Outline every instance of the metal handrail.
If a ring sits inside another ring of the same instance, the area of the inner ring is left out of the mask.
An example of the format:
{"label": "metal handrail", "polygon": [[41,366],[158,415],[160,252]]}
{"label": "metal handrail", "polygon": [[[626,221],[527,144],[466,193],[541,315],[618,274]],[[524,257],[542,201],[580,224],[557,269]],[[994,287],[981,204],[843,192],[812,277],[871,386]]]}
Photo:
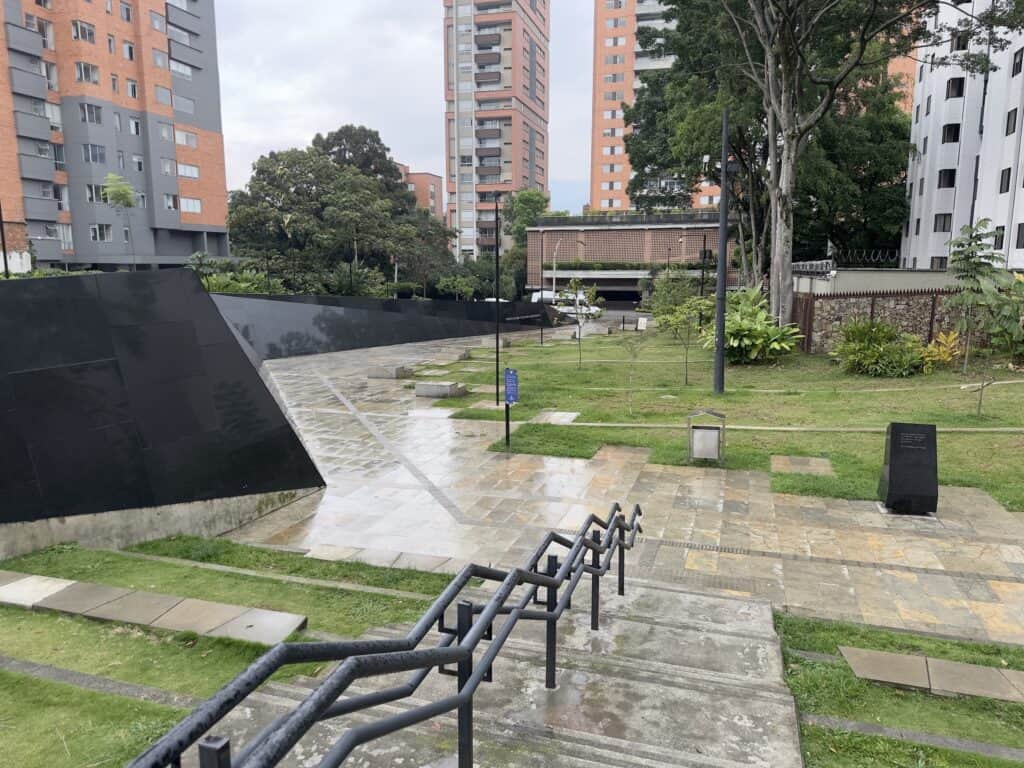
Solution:
{"label": "metal handrail", "polygon": [[[546,621],[546,687],[555,688],[557,622],[571,605],[572,596],[584,574],[592,575],[591,627],[598,629],[599,580],[610,571],[614,555],[618,551],[618,591],[621,596],[625,587],[625,551],[634,548],[643,512],[638,504],[627,522],[617,502],[606,521],[591,514],[572,538],[550,531],[523,567],[508,571],[472,564],[464,567],[404,638],[391,640],[280,644],[274,647],[130,764],[129,768],[180,767],[182,755],[282,667],[309,662],[341,662],[295,710],[278,717],[251,740],[233,761],[228,740],[208,739],[199,745],[201,768],[273,768],[283,759],[315,724],[412,696],[435,668],[458,664],[459,693],[439,701],[348,730],[323,759],[319,768],[339,767],[359,745],[454,710],[459,710],[459,765],[472,766],[472,698],[481,682],[489,682],[492,664],[519,620]],[[462,600],[458,605],[458,628],[444,627],[445,612],[475,577],[501,584],[483,607]],[[401,672],[414,672],[406,684],[338,701],[356,680]],[[417,648],[436,622],[443,637],[433,649]],[[563,563],[549,553],[544,574],[539,571],[540,560],[553,544],[568,549]],[[483,639],[491,640],[478,665],[474,668],[473,652]],[[545,610],[530,609],[542,587],[547,590]],[[500,614],[508,618],[491,638],[492,623]],[[514,591],[525,584],[527,589],[517,602],[507,605]],[[557,593],[568,583],[560,598]]]}

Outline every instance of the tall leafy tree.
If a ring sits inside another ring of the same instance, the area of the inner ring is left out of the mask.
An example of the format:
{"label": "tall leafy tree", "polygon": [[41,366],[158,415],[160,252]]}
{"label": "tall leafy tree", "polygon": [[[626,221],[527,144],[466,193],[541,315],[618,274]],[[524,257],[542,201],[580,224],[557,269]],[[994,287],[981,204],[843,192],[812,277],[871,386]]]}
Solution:
{"label": "tall leafy tree", "polygon": [[[1024,11],[1015,0],[994,0],[989,8],[975,16],[967,5],[939,0],[683,0],[666,0],[667,18],[699,34],[704,29],[722,46],[719,67],[741,74],[759,96],[766,120],[772,241],[772,314],[779,322],[788,322],[792,312],[792,263],[799,162],[815,129],[834,110],[839,93],[880,63],[923,46],[943,44],[948,52],[951,37],[984,39],[984,47],[937,57],[939,66],[954,58],[967,69],[978,70],[988,66],[987,51],[1008,45],[998,30],[1021,29]],[[944,7],[955,9],[955,24],[937,24],[938,11]]]}
{"label": "tall leafy tree", "polygon": [[379,181],[388,194],[403,199],[407,205],[414,205],[414,201],[401,183],[402,179],[401,169],[391,157],[390,148],[384,144],[378,131],[363,126],[345,125],[324,135],[319,133],[313,138],[312,147],[326,154],[338,165],[354,168],[360,173]]}
{"label": "tall leafy tree", "polygon": [[525,248],[527,244],[527,229],[537,225],[539,218],[548,208],[550,199],[544,192],[535,189],[525,188],[506,198],[503,215],[505,233],[513,237],[516,246]]}

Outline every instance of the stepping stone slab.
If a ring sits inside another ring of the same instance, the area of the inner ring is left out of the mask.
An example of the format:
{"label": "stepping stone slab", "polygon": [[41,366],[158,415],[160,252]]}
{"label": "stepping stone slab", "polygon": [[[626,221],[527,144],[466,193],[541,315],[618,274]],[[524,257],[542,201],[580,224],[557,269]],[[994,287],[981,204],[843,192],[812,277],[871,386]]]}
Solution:
{"label": "stepping stone slab", "polygon": [[1013,702],[1024,702],[1024,696],[1003,674],[1001,670],[994,668],[936,659],[927,658],[932,692],[938,695],[950,696],[963,695],[981,697]]}
{"label": "stepping stone slab", "polygon": [[568,425],[574,423],[580,414],[575,412],[542,411],[533,421],[533,423],[540,424],[563,425]]}
{"label": "stepping stone slab", "polygon": [[22,578],[11,582],[0,588],[0,604],[5,604],[28,608],[32,608],[45,599],[60,592],[75,583],[74,581],[38,576],[26,576]]}
{"label": "stepping stone slab", "polygon": [[1002,673],[1011,684],[1024,696],[1024,672],[1013,670],[1002,670]]}
{"label": "stepping stone slab", "polygon": [[417,397],[433,398],[438,399],[466,396],[467,392],[465,385],[453,382],[421,382],[416,383],[415,392]]}
{"label": "stepping stone slab", "polygon": [[911,656],[840,646],[839,650],[852,669],[855,675],[859,678],[906,688],[925,690],[929,690],[930,686],[927,659],[922,656]]}
{"label": "stepping stone slab", "polygon": [[156,628],[200,634],[205,634],[239,617],[249,609],[244,607],[193,599],[184,599],[152,624]]}
{"label": "stepping stone slab", "polygon": [[102,585],[78,582],[43,600],[37,606],[38,608],[72,614],[84,614],[99,607],[130,594],[132,590]]}
{"label": "stepping stone slab", "polygon": [[0,571],[0,588],[10,583],[26,578],[25,574],[7,571]]}
{"label": "stepping stone slab", "polygon": [[369,369],[367,375],[369,379],[403,379],[410,378],[413,374],[413,370],[406,366],[378,366]]}
{"label": "stepping stone slab", "polygon": [[305,627],[307,623],[306,617],[293,614],[257,609],[250,609],[237,618],[207,633],[211,637],[223,637],[270,646],[284,642],[289,636]]}
{"label": "stepping stone slab", "polygon": [[374,566],[383,567],[392,567],[394,563],[398,560],[400,553],[395,551],[375,549],[361,549],[351,556],[352,561]]}
{"label": "stepping stone slab", "polygon": [[128,595],[89,611],[84,615],[94,618],[124,623],[150,625],[181,602],[184,598],[156,593],[142,592],[132,592]]}

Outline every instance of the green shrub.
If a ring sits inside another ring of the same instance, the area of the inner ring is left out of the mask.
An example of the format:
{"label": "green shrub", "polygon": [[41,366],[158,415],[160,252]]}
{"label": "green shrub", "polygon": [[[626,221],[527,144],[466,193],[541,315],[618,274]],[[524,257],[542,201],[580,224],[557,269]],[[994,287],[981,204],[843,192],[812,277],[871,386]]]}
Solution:
{"label": "green shrub", "polygon": [[[802,336],[794,325],[778,326],[770,313],[767,299],[758,289],[749,289],[729,294],[726,320],[725,352],[729,362],[735,364],[750,364],[774,361],[793,352]],[[703,335],[706,349],[713,349],[715,345],[715,331],[709,326]]]}
{"label": "green shrub", "polygon": [[831,355],[840,362],[845,372],[883,378],[905,378],[921,373],[925,366],[924,346],[918,337],[908,334],[904,334],[895,327],[886,323],[869,321],[855,321],[842,328],[843,341]]}

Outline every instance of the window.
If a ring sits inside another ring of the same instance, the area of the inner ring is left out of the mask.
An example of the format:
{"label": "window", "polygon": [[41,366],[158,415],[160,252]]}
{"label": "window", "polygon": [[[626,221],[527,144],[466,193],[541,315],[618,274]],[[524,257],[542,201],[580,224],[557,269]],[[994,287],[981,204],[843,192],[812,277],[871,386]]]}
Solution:
{"label": "window", "polygon": [[128,121],[129,133],[136,136],[141,135],[142,131],[141,129],[142,127],[141,120],[136,117],[129,117]]}
{"label": "window", "polygon": [[192,37],[190,33],[185,30],[168,23],[166,32],[170,39],[187,46],[192,47]]}
{"label": "window", "polygon": [[951,78],[947,81],[946,98],[949,99],[961,98],[964,96],[965,80],[962,76],[955,78]]}
{"label": "window", "polygon": [[115,128],[117,132],[121,132],[123,130],[122,126],[122,122],[121,113],[115,111],[114,118]]}
{"label": "window", "polygon": [[95,26],[84,21],[72,20],[72,39],[86,42],[91,44],[95,44]]}
{"label": "window", "polygon": [[611,101],[620,102],[624,100],[624,93],[620,91],[609,91],[604,93],[604,99],[607,101]]}
{"label": "window", "polygon": [[623,28],[627,26],[626,18],[621,17],[617,17],[613,18],[606,19],[606,27],[611,29],[618,28]]}
{"label": "window", "polygon": [[1024,249],[1024,223],[1022,223],[1017,225],[1016,245],[1016,249]]}
{"label": "window", "polygon": [[178,176],[185,178],[195,179],[199,179],[199,167],[191,164],[179,163],[178,166]]}
{"label": "window", "polygon": [[933,96],[929,95],[926,100],[926,108],[925,112],[926,116],[931,114],[932,106],[932,97]]}
{"label": "window", "polygon": [[86,184],[86,199],[88,203],[96,204],[105,203],[107,202],[103,185],[97,184]]}
{"label": "window", "polygon": [[41,73],[46,79],[48,90],[54,92],[59,91],[58,69],[56,64],[51,62],[40,61]]}
{"label": "window", "polygon": [[1008,112],[1006,120],[1006,135],[1009,136],[1016,132],[1017,126],[1017,122],[1018,110],[1015,108]]}
{"label": "window", "polygon": [[126,164],[125,156],[124,151],[118,150],[117,155],[117,162],[119,170],[125,170]]}
{"label": "window", "polygon": [[112,225],[108,224],[91,224],[89,228],[91,242],[112,242]]}
{"label": "window", "polygon": [[939,233],[946,233],[951,232],[952,226],[952,214],[948,213],[943,214],[936,214],[934,222],[934,232]]}
{"label": "window", "polygon": [[144,209],[148,207],[148,199],[145,193],[137,193],[138,207]]}
{"label": "window", "polygon": [[62,131],[63,129],[61,105],[49,102],[44,102],[44,113],[50,122],[50,127],[52,131]]}
{"label": "window", "polygon": [[1002,194],[1009,192],[1011,184],[1011,168],[1006,168],[1001,171],[1000,176],[999,192]]}
{"label": "window", "polygon": [[132,166],[136,171],[140,172],[144,172],[144,160],[141,155],[133,154],[132,159]]}
{"label": "window", "polygon": [[166,22],[164,16],[154,11],[150,12],[151,27],[155,30],[162,33],[166,31]]}
{"label": "window", "polygon": [[87,144],[83,144],[83,162],[87,163],[106,164],[105,147],[101,145]]}
{"label": "window", "polygon": [[73,237],[72,232],[72,228],[70,224],[62,223],[57,224],[59,238],[61,242],[61,248],[65,251],[70,251],[74,249]]}
{"label": "window", "polygon": [[107,44],[109,54],[114,54],[116,49],[116,37],[112,34],[108,34],[107,39]]}
{"label": "window", "polygon": [[920,110],[921,108],[919,103],[915,108],[915,123],[919,123],[920,119]]}
{"label": "window", "polygon": [[174,130],[171,124],[161,122],[159,125],[159,133],[161,140],[169,141],[170,142],[174,141]]}
{"label": "window", "polygon": [[193,70],[191,66],[175,60],[169,60],[170,69],[175,75],[187,80],[193,80]]}
{"label": "window", "polygon": [[123,2],[120,5],[120,16],[123,21],[130,22],[133,20],[133,10],[131,5],[127,3]]}
{"label": "window", "polygon": [[620,54],[611,55],[605,56],[605,61],[604,59],[606,65],[619,65],[625,63],[625,57]]}
{"label": "window", "polygon": [[155,89],[156,101],[161,104],[168,105],[172,104],[172,94],[169,88],[161,86],[156,86]]}
{"label": "window", "polygon": [[111,88],[113,93],[119,93],[119,80],[118,75],[111,75]]}
{"label": "window", "polygon": [[97,84],[99,83],[99,68],[94,64],[83,62],[76,62],[75,66],[76,72],[76,81]]}
{"label": "window", "polygon": [[166,158],[161,158],[161,174],[168,176],[177,176],[177,165],[175,160]]}
{"label": "window", "polygon": [[615,173],[619,172],[622,168],[622,166],[618,164],[604,164],[602,167],[602,171],[605,173]]}
{"label": "window", "polygon": [[604,119],[623,119],[624,115],[624,110],[605,110],[602,115]]}
{"label": "window", "polygon": [[123,227],[123,242],[126,244],[130,243],[130,229],[127,227]]}
{"label": "window", "polygon": [[995,229],[995,234],[993,240],[993,250],[1002,251],[1005,246],[1005,226],[997,226]]}
{"label": "window", "polygon": [[195,104],[194,100],[175,94],[173,96],[173,105],[175,110],[190,114],[194,114],[195,110]]}
{"label": "window", "polygon": [[928,137],[924,137],[922,141],[922,147],[921,154],[926,156],[928,148]]}
{"label": "window", "polygon": [[921,229],[921,219],[917,218],[915,222],[915,235],[920,235]]}
{"label": "window", "polygon": [[166,52],[158,49],[153,49],[152,53],[154,65],[159,68],[164,69],[168,69],[168,57]]}
{"label": "window", "polygon": [[96,105],[85,103],[80,103],[80,114],[82,122],[100,125],[102,124],[102,107]]}
{"label": "window", "polygon": [[611,156],[621,154],[623,153],[623,148],[618,146],[606,146],[602,148],[602,154],[606,156]]}
{"label": "window", "polygon": [[960,124],[955,123],[943,125],[942,133],[942,143],[958,143],[960,140]]}
{"label": "window", "polygon": [[163,198],[164,202],[164,209],[167,210],[175,211],[179,210],[179,199],[177,195],[171,194],[164,194]]}
{"label": "window", "polygon": [[918,184],[918,196],[923,198],[925,189],[925,178],[921,177]]}
{"label": "window", "polygon": [[938,188],[951,188],[955,187],[956,177],[956,169],[943,169],[939,171]]}
{"label": "window", "polygon": [[202,204],[200,199],[184,198],[180,198],[180,209],[182,213],[198,214],[202,214]]}
{"label": "window", "polygon": [[1024,67],[1024,47],[1014,53],[1012,67],[1012,76],[1014,77],[1021,74],[1022,70]]}
{"label": "window", "polygon": [[133,44],[127,41],[122,44],[123,56],[126,60],[134,61],[135,57],[135,49]]}
{"label": "window", "polygon": [[54,161],[55,170],[61,171],[66,170],[65,147],[63,144],[53,144],[51,147],[52,154]]}
{"label": "window", "polygon": [[951,50],[955,52],[965,51],[969,49],[970,37],[966,32],[962,32],[953,35],[951,42]]}
{"label": "window", "polygon": [[615,47],[624,46],[626,42],[626,37],[611,37],[605,39],[604,43],[605,47]]}
{"label": "window", "polygon": [[131,98],[138,99],[138,85],[137,81],[130,79],[126,81],[127,95]]}

